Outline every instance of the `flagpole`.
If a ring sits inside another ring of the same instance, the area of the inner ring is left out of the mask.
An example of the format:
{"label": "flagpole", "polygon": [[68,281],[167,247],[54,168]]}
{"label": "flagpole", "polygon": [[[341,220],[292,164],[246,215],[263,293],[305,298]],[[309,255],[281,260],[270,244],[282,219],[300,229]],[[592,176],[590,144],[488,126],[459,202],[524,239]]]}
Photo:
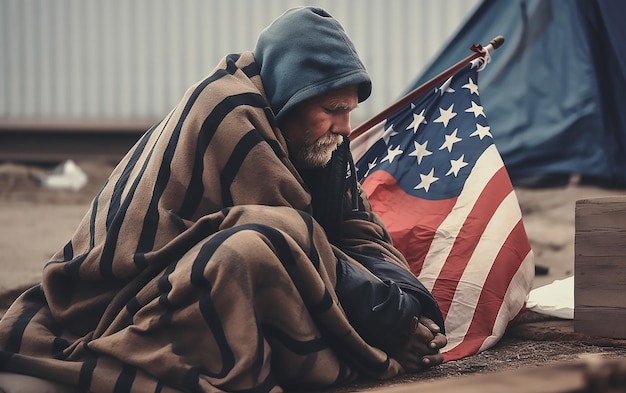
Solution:
{"label": "flagpole", "polygon": [[485,47],[479,44],[472,45],[470,49],[474,52],[465,58],[415,89],[373,117],[353,129],[349,137],[351,141],[376,125],[414,100],[428,91],[437,87],[468,64],[471,61],[477,58],[487,56],[491,51],[500,47],[504,41],[504,37],[498,35]]}

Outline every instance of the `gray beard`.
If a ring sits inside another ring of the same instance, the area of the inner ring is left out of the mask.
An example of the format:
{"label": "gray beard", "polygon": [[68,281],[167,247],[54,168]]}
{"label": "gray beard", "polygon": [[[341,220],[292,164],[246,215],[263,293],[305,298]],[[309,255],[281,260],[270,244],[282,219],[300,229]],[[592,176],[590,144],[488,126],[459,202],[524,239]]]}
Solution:
{"label": "gray beard", "polygon": [[323,167],[330,161],[332,154],[344,139],[340,135],[334,134],[328,134],[316,140],[313,144],[301,148],[295,155],[294,159],[296,163],[304,167],[309,168]]}

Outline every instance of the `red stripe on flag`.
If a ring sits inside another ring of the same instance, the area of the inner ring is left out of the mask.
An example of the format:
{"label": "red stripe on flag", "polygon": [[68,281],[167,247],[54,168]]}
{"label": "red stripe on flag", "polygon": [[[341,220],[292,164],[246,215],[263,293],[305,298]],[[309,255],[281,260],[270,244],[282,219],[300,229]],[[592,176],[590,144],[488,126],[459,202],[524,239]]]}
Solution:
{"label": "red stripe on flag", "polygon": [[385,224],[396,248],[405,256],[413,273],[418,276],[437,229],[447,217],[456,203],[456,198],[435,201],[417,198],[406,193],[397,183],[393,176],[386,171],[380,170],[373,173],[366,178],[362,186],[366,193],[374,211],[379,215]]}
{"label": "red stripe on flag", "polygon": [[492,335],[497,316],[502,306],[507,291],[515,275],[531,249],[522,220],[520,220],[512,230],[498,254],[490,270],[480,295],[471,323],[463,341],[457,346],[444,354],[445,361],[459,359],[477,353],[487,338]]}
{"label": "red stripe on flag", "polygon": [[511,191],[510,181],[506,170],[503,166],[494,175],[485,186],[458,234],[444,265],[432,289],[432,293],[439,303],[442,312],[445,320],[452,302],[460,280],[475,249],[489,221],[504,199]]}

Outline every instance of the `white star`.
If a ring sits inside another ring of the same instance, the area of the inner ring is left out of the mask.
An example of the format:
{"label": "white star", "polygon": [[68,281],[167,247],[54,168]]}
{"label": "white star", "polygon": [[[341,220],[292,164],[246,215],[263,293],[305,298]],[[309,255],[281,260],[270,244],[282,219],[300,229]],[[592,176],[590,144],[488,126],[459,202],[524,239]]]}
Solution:
{"label": "white star", "polygon": [[478,97],[479,93],[478,88],[478,85],[475,84],[471,78],[470,77],[468,83],[462,86],[462,88],[467,88],[470,92],[472,94],[476,94]]}
{"label": "white star", "polygon": [[450,87],[452,81],[452,77],[451,77],[447,80],[439,87],[440,95],[442,95],[445,93],[452,93],[456,91]]}
{"label": "white star", "polygon": [[427,150],[427,145],[428,141],[426,141],[422,144],[414,140],[414,144],[415,150],[408,155],[417,157],[417,161],[419,165],[420,164],[423,157],[427,156],[432,154],[432,152]]}
{"label": "white star", "polygon": [[457,160],[450,160],[451,167],[449,171],[446,173],[446,177],[447,176],[453,173],[455,177],[457,176],[460,169],[468,165],[468,163],[464,161],[464,154]]}
{"label": "white star", "polygon": [[388,145],[389,145],[390,138],[399,134],[394,130],[393,125],[390,125],[384,132],[382,136],[382,138],[387,146]]}
{"label": "white star", "polygon": [[443,123],[445,128],[446,127],[447,127],[449,121],[456,116],[457,113],[453,112],[453,110],[454,104],[451,104],[449,108],[445,110],[441,108],[439,108],[440,113],[440,117],[434,120],[434,122],[439,123]]}
{"label": "white star", "polygon": [[465,112],[470,112],[474,113],[475,118],[481,115],[484,117],[485,117],[484,111],[482,106],[477,105],[473,100],[471,108],[466,109]]}
{"label": "white star", "polygon": [[368,163],[367,162],[368,169],[364,175],[364,177],[367,177],[372,169],[377,166],[377,157],[375,157],[373,161]]}
{"label": "white star", "polygon": [[483,137],[488,136],[493,139],[491,132],[490,134],[490,127],[488,126],[483,126],[479,124],[476,124],[477,128],[470,136],[479,136],[482,141]]}
{"label": "white star", "polygon": [[447,148],[449,152],[451,152],[453,145],[458,142],[462,140],[462,139],[457,137],[458,128],[448,135],[445,135],[445,141],[439,149],[440,150],[444,150],[442,149]]}
{"label": "white star", "polygon": [[440,179],[434,176],[434,168],[432,168],[429,174],[425,175],[424,174],[420,174],[421,181],[418,185],[413,188],[415,189],[419,189],[424,188],[427,193],[429,190],[430,185],[436,181]]}
{"label": "white star", "polygon": [[404,151],[400,150],[399,145],[395,147],[397,148],[388,148],[387,154],[381,161],[381,163],[385,161],[389,161],[390,165],[392,163],[395,157],[403,153],[403,152]]}
{"label": "white star", "polygon": [[406,128],[407,130],[413,127],[413,131],[415,134],[417,130],[421,124],[427,124],[427,123],[424,116],[425,109],[422,109],[421,113],[418,115],[414,113],[413,114],[413,120],[411,124]]}

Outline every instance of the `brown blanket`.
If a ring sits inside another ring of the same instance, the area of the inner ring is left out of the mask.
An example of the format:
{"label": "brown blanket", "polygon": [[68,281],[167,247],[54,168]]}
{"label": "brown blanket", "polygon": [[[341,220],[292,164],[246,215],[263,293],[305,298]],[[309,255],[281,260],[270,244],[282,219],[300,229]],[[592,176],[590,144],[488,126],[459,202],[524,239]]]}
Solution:
{"label": "brown blanket", "polygon": [[[0,370],[29,374],[98,392],[280,390],[287,385],[326,386],[354,379],[358,374],[387,379],[403,371],[397,362],[362,340],[348,321],[335,293],[337,247],[331,244],[311,213],[311,196],[287,156],[285,141],[275,126],[251,52],[226,57],[208,78],[191,87],[177,107],[162,121],[149,130],[118,165],[95,199],[71,240],[45,266],[42,283],[20,296],[0,322]],[[344,224],[342,249],[357,253],[369,248],[407,270],[406,262],[388,242],[388,236],[376,215],[367,210]],[[349,263],[359,264],[344,254]],[[368,244],[354,240],[368,238]]]}

